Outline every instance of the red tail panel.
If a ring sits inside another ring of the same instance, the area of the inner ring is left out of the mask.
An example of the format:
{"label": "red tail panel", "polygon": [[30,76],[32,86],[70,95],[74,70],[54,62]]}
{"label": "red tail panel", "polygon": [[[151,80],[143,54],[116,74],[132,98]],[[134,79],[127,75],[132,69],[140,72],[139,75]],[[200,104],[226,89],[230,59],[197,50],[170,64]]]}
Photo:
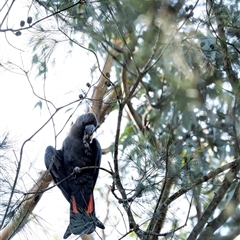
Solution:
{"label": "red tail panel", "polygon": [[90,195],[90,196],[87,208],[87,213],[92,213],[94,210],[94,204],[93,199],[93,195]]}
{"label": "red tail panel", "polygon": [[79,211],[77,209],[76,201],[74,196],[72,196],[72,211],[75,213],[79,213]]}

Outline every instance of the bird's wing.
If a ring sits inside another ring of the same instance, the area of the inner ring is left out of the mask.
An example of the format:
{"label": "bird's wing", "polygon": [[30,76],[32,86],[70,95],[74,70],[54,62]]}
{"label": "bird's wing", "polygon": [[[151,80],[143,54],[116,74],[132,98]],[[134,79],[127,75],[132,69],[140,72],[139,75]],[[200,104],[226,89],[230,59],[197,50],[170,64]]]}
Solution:
{"label": "bird's wing", "polygon": [[58,186],[67,200],[68,201],[70,202],[71,196],[69,187],[66,179],[67,175],[66,171],[65,171],[63,155],[62,150],[57,150],[51,146],[49,146],[46,148],[45,155],[45,164],[47,169],[49,170],[54,181]]}
{"label": "bird's wing", "polygon": [[[97,139],[94,138],[92,141],[91,146],[93,153],[95,166],[100,167],[101,162],[102,152],[101,147]],[[99,169],[97,168],[95,169],[94,170],[94,177],[95,181],[94,182],[94,187],[96,182],[96,181],[98,177],[99,171]]]}

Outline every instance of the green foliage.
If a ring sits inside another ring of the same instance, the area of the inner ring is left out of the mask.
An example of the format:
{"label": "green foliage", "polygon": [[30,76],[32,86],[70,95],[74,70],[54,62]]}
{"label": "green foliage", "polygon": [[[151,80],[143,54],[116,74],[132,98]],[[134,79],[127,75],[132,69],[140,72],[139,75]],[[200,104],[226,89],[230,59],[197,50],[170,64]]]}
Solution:
{"label": "green foliage", "polygon": [[34,108],[37,108],[38,106],[39,110],[42,110],[42,101],[40,100],[35,104]]}
{"label": "green foliage", "polygon": [[[13,152],[13,145],[14,141],[10,138],[10,136],[9,132],[3,132],[1,136],[0,137],[0,163],[1,161],[0,168],[0,194],[1,198],[0,205],[0,219],[2,220],[4,216],[6,215],[4,226],[9,222],[14,214],[15,213],[20,201],[19,199],[19,195],[16,193],[14,196],[14,201],[8,202],[9,197],[9,193],[12,189],[12,185],[16,163],[12,161],[12,160],[9,156],[14,157],[10,154],[8,154]],[[6,214],[6,208],[7,206],[8,208],[8,212]]]}
{"label": "green foliage", "polygon": [[[121,168],[122,181],[128,196],[132,196],[134,200],[131,205],[139,222],[147,229],[149,223],[154,217],[154,212],[162,201],[163,191],[168,179],[171,179],[168,196],[183,188],[191,188],[194,181],[213,170],[238,157],[240,152],[239,147],[239,113],[240,106],[238,73],[240,61],[239,29],[240,23],[238,1],[197,1],[196,4],[188,1],[151,1],[127,0],[79,1],[44,1],[40,2],[48,13],[56,13],[53,17],[58,24],[53,24],[37,39],[33,48],[34,54],[32,60],[33,64],[39,64],[39,76],[47,71],[47,61],[53,50],[60,41],[53,41],[51,37],[51,31],[60,29],[64,36],[68,35],[71,44],[76,42],[81,45],[77,40],[80,35],[87,38],[86,46],[98,56],[113,55],[114,61],[112,70],[115,74],[114,84],[123,86],[124,91],[121,98],[129,97],[128,106],[130,119],[119,139],[118,149],[122,151],[118,160]],[[213,192],[217,191],[222,181],[222,176],[217,175],[210,181],[193,189],[183,200],[192,209],[189,198],[194,198],[196,208],[200,206],[200,212],[213,200]],[[181,216],[167,213],[166,227],[160,232],[166,232],[178,227],[175,222],[185,217],[193,224],[200,219],[191,209],[192,216],[188,218],[188,208]],[[175,239],[185,238],[189,235],[184,228],[175,233]],[[229,198],[225,197],[216,211],[211,214],[212,219],[225,206]],[[134,84],[140,79],[136,89],[132,95],[128,96]],[[233,184],[226,194],[231,195],[236,188]],[[171,211],[179,211],[178,203],[176,203]],[[214,237],[220,236],[220,230]],[[230,224],[226,223],[226,227],[231,228]],[[97,68],[92,67],[93,73]]]}

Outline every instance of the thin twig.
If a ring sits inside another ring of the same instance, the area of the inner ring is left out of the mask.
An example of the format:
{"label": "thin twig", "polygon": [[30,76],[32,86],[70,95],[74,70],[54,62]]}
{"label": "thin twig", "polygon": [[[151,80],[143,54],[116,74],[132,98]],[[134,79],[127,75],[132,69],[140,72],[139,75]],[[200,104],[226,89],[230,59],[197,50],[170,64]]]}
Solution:
{"label": "thin twig", "polygon": [[80,100],[76,100],[63,106],[56,109],[55,111],[43,125],[36,131],[27,139],[24,141],[21,147],[20,151],[20,155],[17,167],[16,172],[15,178],[13,183],[12,188],[8,202],[2,221],[0,228],[2,228],[6,219],[8,211],[10,207],[11,202],[14,192],[18,179],[20,172],[23,156],[23,154],[24,148],[27,142],[28,142],[42,130],[51,120],[57,113],[57,112],[66,107],[70,105],[79,101]]}

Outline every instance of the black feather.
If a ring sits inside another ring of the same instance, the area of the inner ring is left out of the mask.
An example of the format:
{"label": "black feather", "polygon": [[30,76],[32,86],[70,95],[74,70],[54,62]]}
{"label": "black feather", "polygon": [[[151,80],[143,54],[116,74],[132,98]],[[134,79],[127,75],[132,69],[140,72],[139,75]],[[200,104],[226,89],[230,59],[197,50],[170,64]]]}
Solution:
{"label": "black feather", "polygon": [[[89,166],[95,166],[99,167],[101,162],[101,147],[97,139],[90,139],[93,132],[97,127],[97,120],[94,114],[88,112],[87,114],[81,115],[72,126],[69,134],[63,143],[62,150],[55,150],[52,146],[47,147],[45,155],[45,162],[47,169],[49,169],[54,181],[57,183],[71,175],[76,167],[81,168]],[[67,238],[71,233],[80,235],[89,234],[94,231],[96,226],[104,229],[104,225],[95,217],[95,209],[93,195],[93,190],[97,180],[99,172],[98,167],[80,171],[80,173],[76,173],[58,185],[63,194],[70,204],[70,224],[63,238]],[[92,208],[87,208],[90,203],[93,204]]]}

